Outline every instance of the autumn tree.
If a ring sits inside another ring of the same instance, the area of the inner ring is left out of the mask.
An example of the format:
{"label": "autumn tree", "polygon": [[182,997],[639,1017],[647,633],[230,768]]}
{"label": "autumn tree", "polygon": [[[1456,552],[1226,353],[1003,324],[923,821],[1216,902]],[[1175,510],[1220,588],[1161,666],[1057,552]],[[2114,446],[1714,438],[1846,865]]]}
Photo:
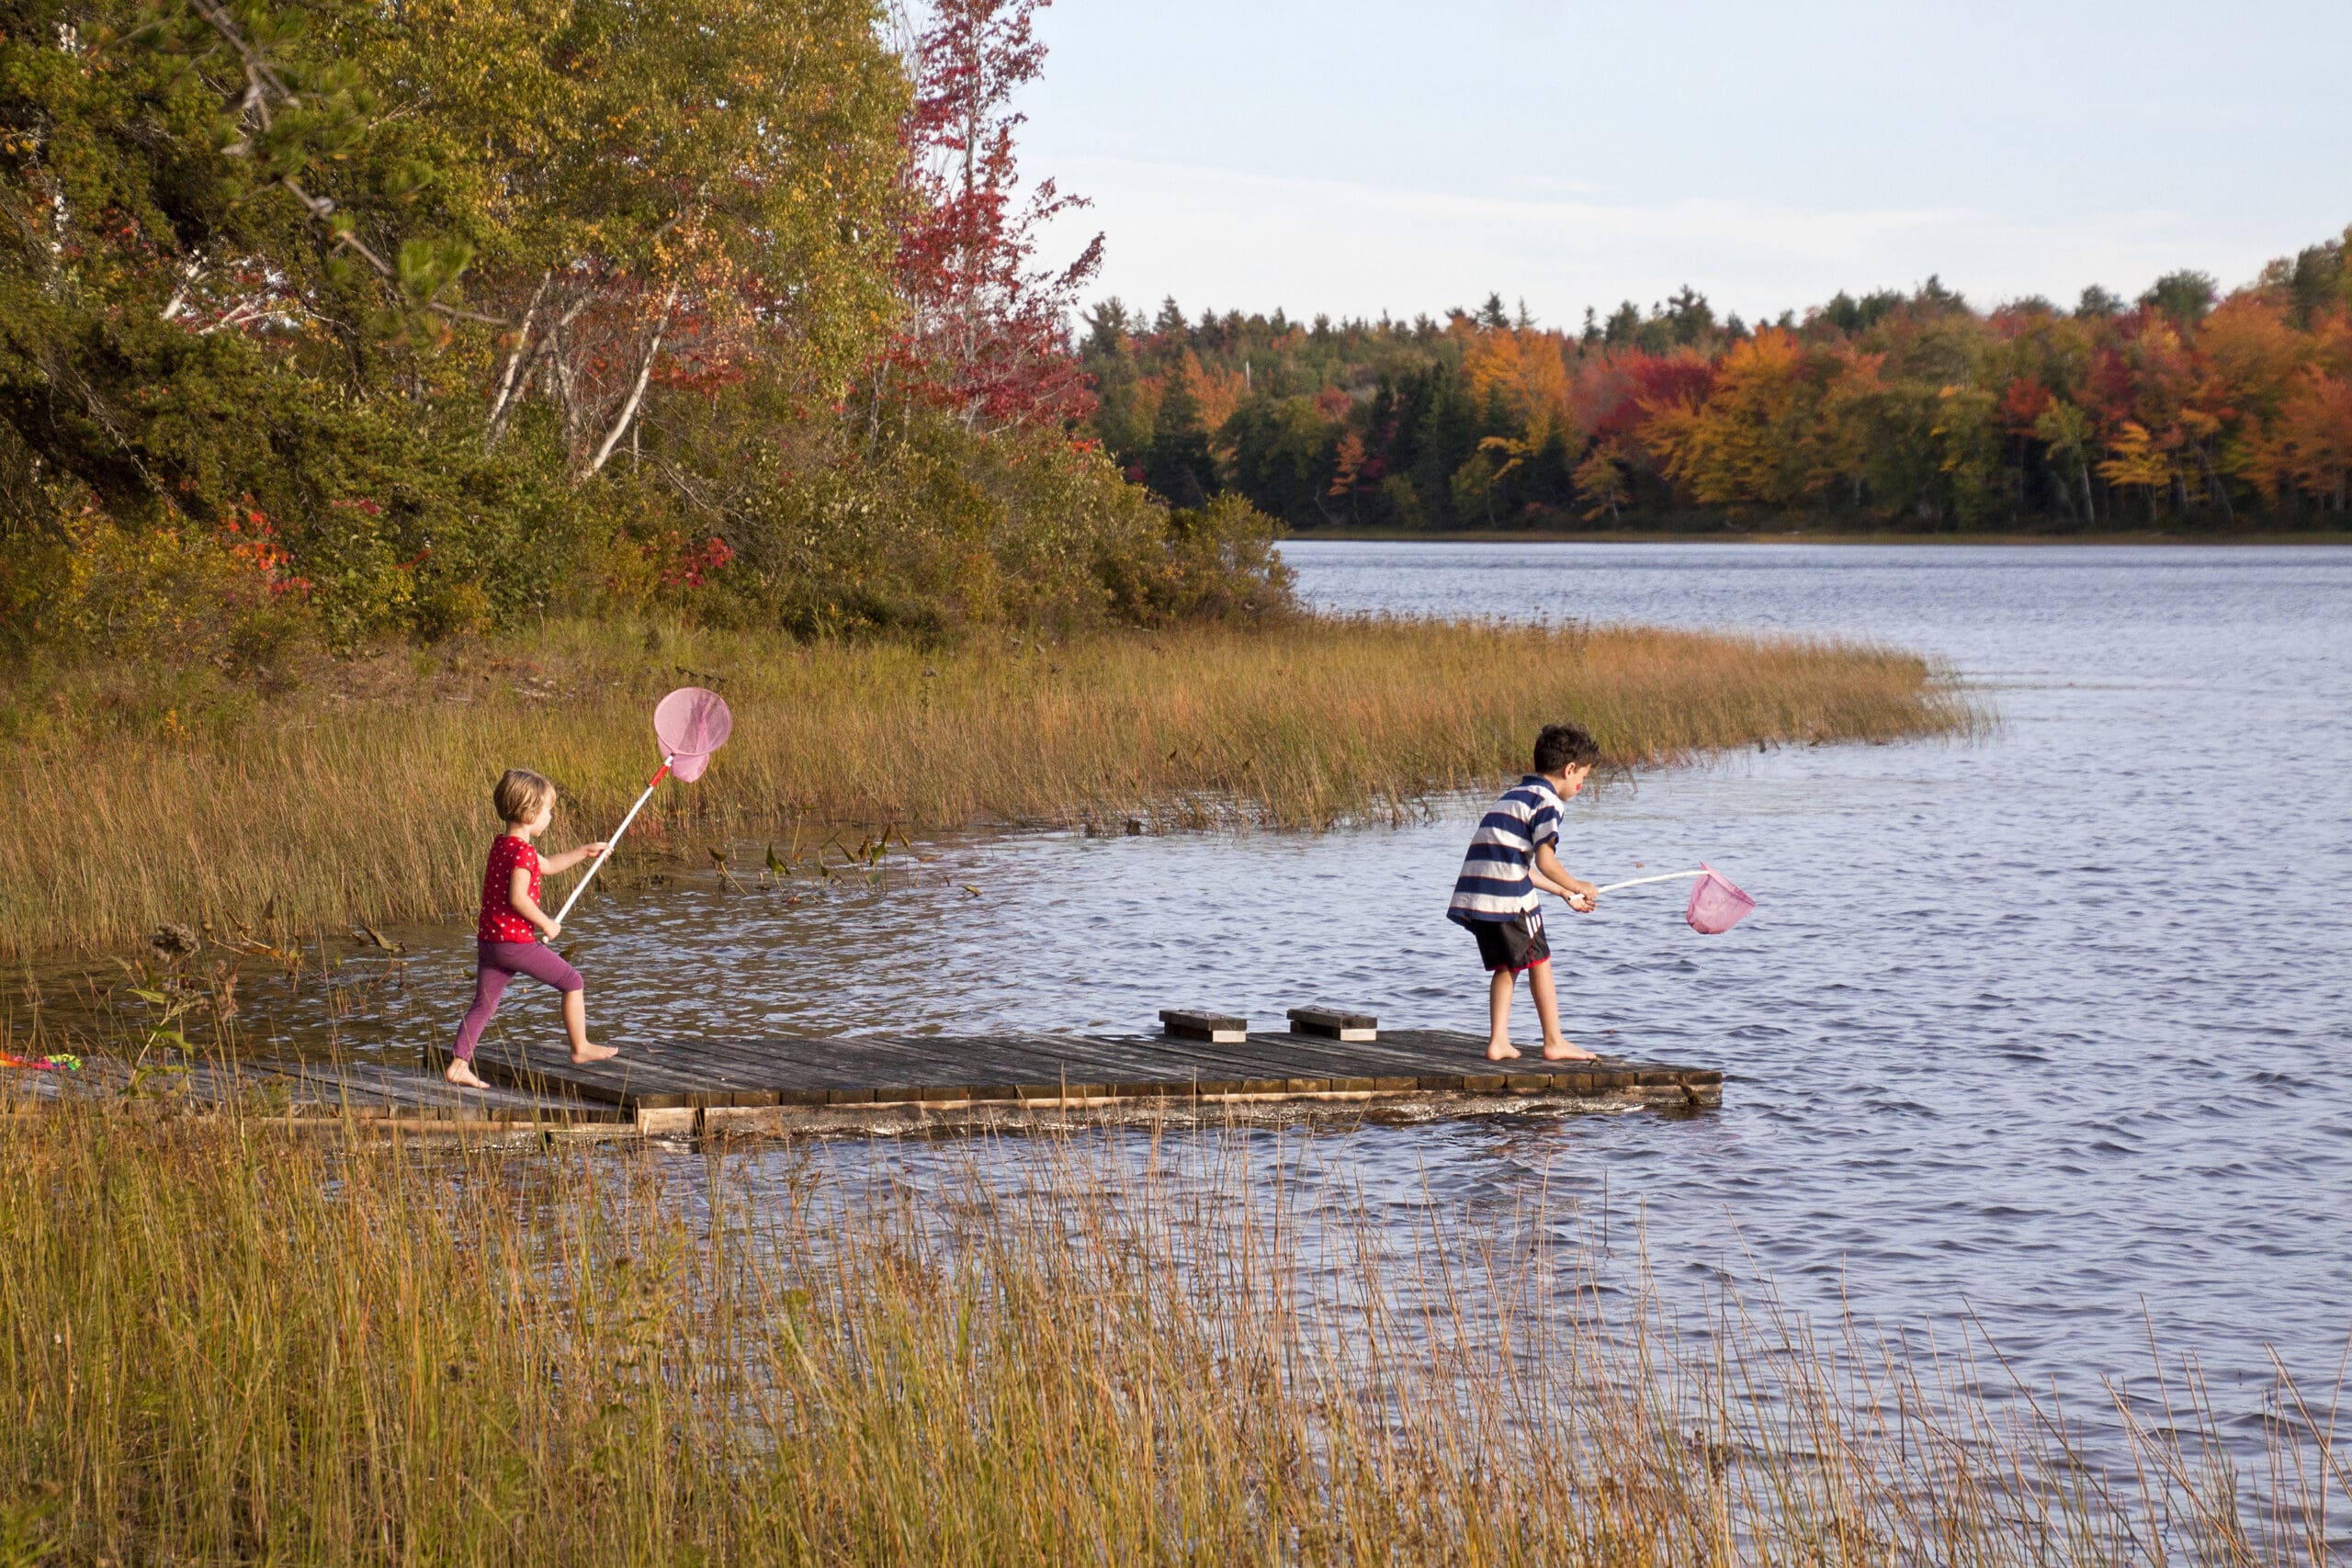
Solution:
{"label": "autumn tree", "polygon": [[1702,402],[1685,400],[1653,406],[1644,440],[1664,463],[1667,474],[1702,503],[1785,506],[1799,502],[1814,486],[1815,467],[1811,438],[1817,423],[1819,385],[1796,338],[1789,333],[1769,328],[1733,346],[1725,355],[1711,393]]}
{"label": "autumn tree", "polygon": [[903,317],[888,364],[909,395],[951,411],[969,429],[982,431],[1082,419],[1094,400],[1069,341],[1068,325],[1081,289],[1100,268],[1103,241],[1098,233],[1073,259],[1057,266],[1038,262],[1042,229],[1057,216],[1087,205],[1047,178],[1022,196],[1014,134],[1025,118],[1008,107],[1015,93],[1041,73],[1046,51],[1035,34],[1035,15],[1050,0],[940,0],[908,54],[915,101],[905,124],[906,172],[897,231],[897,281]]}

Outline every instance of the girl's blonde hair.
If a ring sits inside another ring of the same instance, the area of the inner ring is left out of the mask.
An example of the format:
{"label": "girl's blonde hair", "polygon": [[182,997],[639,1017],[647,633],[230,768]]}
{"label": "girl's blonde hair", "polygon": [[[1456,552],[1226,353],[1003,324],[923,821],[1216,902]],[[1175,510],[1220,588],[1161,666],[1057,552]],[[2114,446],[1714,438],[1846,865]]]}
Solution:
{"label": "girl's blonde hair", "polygon": [[536,818],[542,807],[552,806],[557,797],[556,788],[550,781],[537,773],[523,769],[509,769],[502,776],[493,793],[493,804],[503,821],[510,824],[528,822]]}

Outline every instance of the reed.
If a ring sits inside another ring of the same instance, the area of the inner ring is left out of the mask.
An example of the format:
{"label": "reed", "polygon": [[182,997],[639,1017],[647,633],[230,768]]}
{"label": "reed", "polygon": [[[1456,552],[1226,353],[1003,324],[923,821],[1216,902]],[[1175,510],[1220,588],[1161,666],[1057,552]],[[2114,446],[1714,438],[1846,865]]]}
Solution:
{"label": "reed", "polygon": [[14,747],[1,773],[13,822],[0,840],[0,953],[119,946],[170,920],[273,920],[283,930],[428,917],[470,902],[491,820],[488,789],[503,767],[535,766],[565,792],[559,842],[607,829],[652,770],[649,709],[662,690],[692,681],[717,687],[736,711],[735,737],[702,783],[663,786],[638,850],[654,852],[664,836],[798,819],[915,831],[982,822],[1332,825],[1516,774],[1541,723],[1573,716],[1592,728],[1614,765],[1658,764],[1760,743],[1888,739],[1968,729],[1978,716],[1926,660],[1855,644],[1652,629],[1306,618],[1264,632],[1191,631],[1046,647],[1032,644],[931,651],[899,645],[798,645],[742,634],[555,624],[524,646],[326,668],[294,694],[201,722],[92,687],[59,691],[52,708],[133,713],[132,723],[53,722]]}
{"label": "reed", "polygon": [[1579,1284],[1583,1256],[1544,1242],[1545,1214],[1433,1219],[1417,1239],[1384,1228],[1307,1140],[1072,1137],[973,1146],[972,1167],[914,1189],[838,1152],[694,1158],[554,1148],[518,1152],[296,1141],[256,1124],[85,1103],[0,1118],[0,1551],[11,1561],[384,1563],[856,1562],[2105,1563],[2328,1562],[2324,1516],[2348,1500],[2329,1428],[2278,1420],[2267,1469],[2233,1471],[2213,1411],[2196,1401],[2122,1429],[2106,1469],[2038,1406],[2002,1416],[1954,1385],[1997,1371],[1820,1343],[1774,1313],[1724,1303],[1703,1336],[1674,1331],[1652,1293],[1611,1310]]}

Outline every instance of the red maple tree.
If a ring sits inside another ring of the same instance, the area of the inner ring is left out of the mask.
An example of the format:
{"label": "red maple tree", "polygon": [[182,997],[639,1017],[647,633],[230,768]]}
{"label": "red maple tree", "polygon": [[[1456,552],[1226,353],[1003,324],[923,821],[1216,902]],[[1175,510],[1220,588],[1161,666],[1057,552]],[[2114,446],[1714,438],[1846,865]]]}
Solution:
{"label": "red maple tree", "polygon": [[1080,291],[1100,268],[1104,241],[1099,232],[1072,262],[1057,269],[1036,263],[1042,228],[1057,216],[1090,204],[1044,179],[1021,200],[1013,134],[1026,118],[1008,107],[1014,92],[1041,74],[1046,49],[1035,36],[1035,15],[1051,0],[938,0],[910,52],[916,96],[906,124],[908,197],[897,253],[897,281],[908,312],[882,368],[910,397],[947,409],[970,428],[984,431],[1082,420],[1095,407],[1091,379],[1080,367],[1067,324]]}

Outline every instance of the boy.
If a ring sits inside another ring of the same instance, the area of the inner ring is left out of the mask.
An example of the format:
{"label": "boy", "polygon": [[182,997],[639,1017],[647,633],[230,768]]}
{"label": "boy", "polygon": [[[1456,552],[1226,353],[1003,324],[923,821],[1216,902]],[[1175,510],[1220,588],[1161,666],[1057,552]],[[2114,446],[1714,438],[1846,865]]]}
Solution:
{"label": "boy", "polygon": [[1594,1054],[1570,1043],[1560,1032],[1555,987],[1537,897],[1538,889],[1562,897],[1580,914],[1596,907],[1598,888],[1567,874],[1555,852],[1565,800],[1579,793],[1600,754],[1597,743],[1582,726],[1555,723],[1543,728],[1534,746],[1534,772],[1504,794],[1484,818],[1471,843],[1447,916],[1475,933],[1486,968],[1489,971],[1490,1038],[1486,1055],[1491,1061],[1513,1060],[1521,1055],[1510,1042],[1509,1021],[1517,974],[1526,971],[1544,1033],[1543,1057],[1551,1061],[1596,1059]]}

